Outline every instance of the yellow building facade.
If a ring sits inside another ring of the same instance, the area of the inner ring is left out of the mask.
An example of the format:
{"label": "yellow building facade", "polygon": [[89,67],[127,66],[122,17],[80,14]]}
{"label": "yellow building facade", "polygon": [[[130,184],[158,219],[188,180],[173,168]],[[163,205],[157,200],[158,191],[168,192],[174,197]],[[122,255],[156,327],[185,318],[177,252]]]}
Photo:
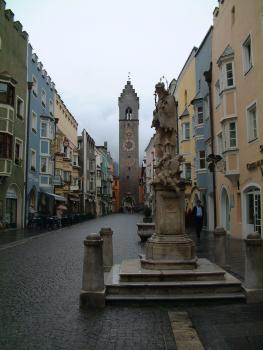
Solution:
{"label": "yellow building facade", "polygon": [[263,71],[262,67],[263,57],[263,4],[262,0],[245,1],[229,0],[227,1],[219,1],[219,7],[214,10],[214,24],[212,44],[212,61],[213,65],[212,78],[214,131],[214,146],[217,154],[221,156],[222,160],[216,164],[216,183],[217,219],[218,225],[224,227],[233,237],[244,238],[251,232],[262,232],[262,212],[263,204],[262,200],[263,172]]}
{"label": "yellow building facade", "polygon": [[55,194],[63,196],[67,199],[68,212],[72,213],[76,213],[80,212],[80,193],[81,187],[78,148],[78,140],[77,136],[78,124],[76,120],[68,110],[61,98],[58,94],[55,94],[54,110],[56,121],[56,131],[55,154]]}
{"label": "yellow building facade", "polygon": [[195,144],[193,124],[194,110],[191,101],[195,98],[196,92],[196,85],[195,81],[196,77],[195,70],[195,54],[198,49],[194,47],[187,60],[177,79],[173,93],[178,104],[177,110],[178,118],[179,153],[183,155],[185,160],[182,171],[182,176],[188,179],[189,183],[186,188],[186,209],[192,208],[199,197],[199,192],[196,185],[195,158]]}

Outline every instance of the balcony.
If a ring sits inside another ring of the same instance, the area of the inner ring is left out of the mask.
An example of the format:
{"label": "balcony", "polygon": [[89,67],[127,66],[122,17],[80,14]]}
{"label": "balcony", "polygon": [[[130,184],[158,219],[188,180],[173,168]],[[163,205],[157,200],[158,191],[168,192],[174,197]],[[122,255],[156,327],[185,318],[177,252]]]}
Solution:
{"label": "balcony", "polygon": [[6,159],[0,158],[0,176],[4,176],[7,177],[11,176],[12,172],[12,160],[8,159]]}
{"label": "balcony", "polygon": [[225,176],[230,179],[229,180],[233,181],[237,181],[240,175],[239,162],[239,154],[238,150],[234,150],[232,151],[228,151],[224,153],[225,169]]}

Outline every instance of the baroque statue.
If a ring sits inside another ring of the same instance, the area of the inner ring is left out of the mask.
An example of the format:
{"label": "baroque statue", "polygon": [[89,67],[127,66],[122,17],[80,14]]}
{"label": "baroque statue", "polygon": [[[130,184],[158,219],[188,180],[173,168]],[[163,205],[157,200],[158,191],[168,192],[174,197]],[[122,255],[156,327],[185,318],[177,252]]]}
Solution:
{"label": "baroque statue", "polygon": [[165,88],[164,83],[160,82],[155,85],[155,92],[158,98],[153,115],[152,127],[155,127],[156,133],[154,141],[157,163],[155,168],[156,174],[153,184],[158,184],[175,190],[184,188],[184,182],[181,178],[180,166],[184,159],[178,153],[177,145],[178,133],[176,109],[176,103],[174,97]]}

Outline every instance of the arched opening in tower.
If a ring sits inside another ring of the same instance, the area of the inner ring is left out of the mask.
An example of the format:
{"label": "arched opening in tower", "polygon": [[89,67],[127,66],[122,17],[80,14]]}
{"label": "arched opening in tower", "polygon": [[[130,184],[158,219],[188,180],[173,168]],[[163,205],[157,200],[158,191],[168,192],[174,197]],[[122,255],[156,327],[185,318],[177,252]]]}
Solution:
{"label": "arched opening in tower", "polygon": [[126,120],[131,120],[132,118],[132,109],[129,107],[128,106],[125,113],[126,115]]}

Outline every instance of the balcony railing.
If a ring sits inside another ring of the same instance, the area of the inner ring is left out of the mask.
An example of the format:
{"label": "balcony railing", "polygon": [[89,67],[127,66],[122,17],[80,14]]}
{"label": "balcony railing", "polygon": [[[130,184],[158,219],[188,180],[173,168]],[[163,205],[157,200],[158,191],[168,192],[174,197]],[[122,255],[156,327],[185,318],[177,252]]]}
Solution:
{"label": "balcony railing", "polygon": [[7,176],[5,177],[11,176],[12,172],[12,160],[8,159],[6,159],[0,158],[0,176]]}

